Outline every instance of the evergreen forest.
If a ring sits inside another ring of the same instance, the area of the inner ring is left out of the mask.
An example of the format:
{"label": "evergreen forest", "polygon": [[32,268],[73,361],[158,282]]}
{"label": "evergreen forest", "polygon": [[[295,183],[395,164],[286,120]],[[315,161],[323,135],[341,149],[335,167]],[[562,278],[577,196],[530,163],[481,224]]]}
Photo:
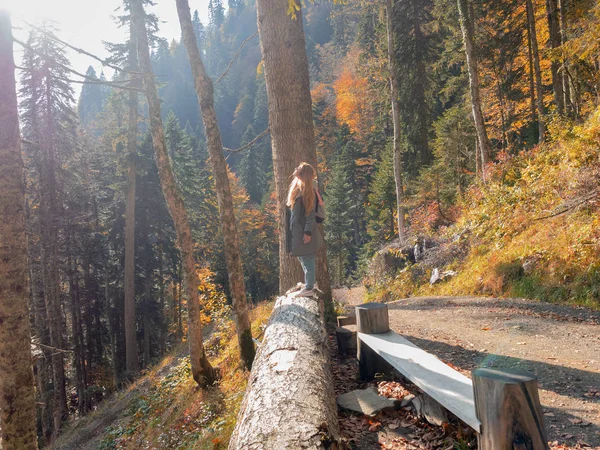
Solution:
{"label": "evergreen forest", "polygon": [[[107,53],[97,56],[63,35],[60,22],[35,22],[0,11],[0,252],[0,449],[156,449],[228,448],[254,361],[261,353],[275,299],[304,279],[300,264],[286,253],[286,194],[296,166],[305,160],[315,167],[326,213],[321,229],[325,244],[317,255],[317,282],[326,324],[348,311],[349,293],[358,293],[362,301],[383,302],[435,296],[517,298],[575,309],[597,338],[600,319],[600,2],[596,0],[189,0],[157,0],[177,10],[182,33],[171,40],[161,37],[162,18],[155,13],[153,0],[114,0],[114,23],[126,39],[114,43],[99,35]],[[445,438],[412,446],[367,447],[346,428],[377,430],[376,422],[347,423],[339,414],[346,448],[477,448],[475,437],[444,429]],[[550,430],[550,449],[600,446],[600,419],[589,414],[587,436]],[[593,360],[580,398],[598,405],[600,364]],[[89,67],[75,67],[68,58],[75,54],[87,57]],[[574,346],[576,337],[563,336]]]}

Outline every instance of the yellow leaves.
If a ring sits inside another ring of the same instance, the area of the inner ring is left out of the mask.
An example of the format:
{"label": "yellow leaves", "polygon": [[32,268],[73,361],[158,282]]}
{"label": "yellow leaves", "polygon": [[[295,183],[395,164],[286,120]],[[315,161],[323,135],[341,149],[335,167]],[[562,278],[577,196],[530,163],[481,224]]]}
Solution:
{"label": "yellow leaves", "polygon": [[301,9],[301,5],[299,0],[288,0],[288,9],[287,13],[293,18],[291,19],[295,19],[297,18],[297,14]]}
{"label": "yellow leaves", "polygon": [[198,289],[201,311],[200,316],[200,320],[204,326],[209,323],[217,317],[222,317],[228,312],[230,308],[227,304],[227,299],[224,294],[213,281],[215,273],[207,267],[201,267],[195,270],[199,279]]}

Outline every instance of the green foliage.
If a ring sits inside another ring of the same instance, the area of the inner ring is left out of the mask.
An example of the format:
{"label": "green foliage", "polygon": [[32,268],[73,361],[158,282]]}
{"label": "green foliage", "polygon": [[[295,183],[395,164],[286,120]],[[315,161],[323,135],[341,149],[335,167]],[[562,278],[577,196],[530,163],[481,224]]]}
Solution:
{"label": "green foliage", "polygon": [[[243,154],[239,167],[239,174],[241,183],[246,190],[252,202],[260,204],[268,187],[267,178],[268,163],[264,143],[259,144],[246,149]],[[252,125],[249,125],[241,141],[242,146],[247,144],[255,138],[256,134]]]}
{"label": "green foliage", "polygon": [[[78,113],[80,121],[82,125],[88,125],[93,122],[101,111],[106,100],[106,88],[99,84],[85,83],[82,88],[78,103]],[[86,77],[100,81],[104,81],[105,80],[103,72],[99,79],[94,69],[91,65],[86,72]]]}
{"label": "green foliage", "polygon": [[368,245],[372,251],[383,243],[395,237],[395,222],[396,194],[393,167],[393,155],[391,146],[387,146],[382,156],[381,161],[377,164],[368,199],[367,214],[367,230],[371,240]]}
{"label": "green foliage", "polygon": [[340,154],[332,172],[324,201],[327,206],[326,237],[327,243],[328,259],[333,282],[338,285],[344,284],[348,275],[349,259],[353,251],[352,247],[353,217],[355,213],[355,206],[352,201],[353,187],[352,182],[354,165],[352,157],[346,149]]}

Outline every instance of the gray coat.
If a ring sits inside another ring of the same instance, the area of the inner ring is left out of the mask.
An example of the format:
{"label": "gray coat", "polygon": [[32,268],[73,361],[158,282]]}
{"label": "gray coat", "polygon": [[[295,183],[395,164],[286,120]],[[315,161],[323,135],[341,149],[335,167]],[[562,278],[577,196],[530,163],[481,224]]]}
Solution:
{"label": "gray coat", "polygon": [[[295,256],[307,256],[316,254],[323,241],[316,224],[315,218],[316,214],[314,209],[307,217],[301,196],[296,199],[296,201],[289,217],[289,229],[287,247],[288,252]],[[312,237],[310,243],[304,244],[303,240],[305,231],[310,232]]]}

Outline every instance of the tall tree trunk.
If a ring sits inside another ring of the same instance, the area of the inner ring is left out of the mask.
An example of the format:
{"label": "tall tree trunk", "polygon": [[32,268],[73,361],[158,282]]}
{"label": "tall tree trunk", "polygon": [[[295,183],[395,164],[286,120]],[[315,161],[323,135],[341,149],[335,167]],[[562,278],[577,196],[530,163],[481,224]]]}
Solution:
{"label": "tall tree trunk", "polygon": [[528,29],[531,46],[531,53],[533,58],[533,62],[535,77],[536,99],[538,119],[539,139],[539,143],[544,142],[545,130],[545,114],[543,102],[543,90],[541,74],[539,54],[536,30],[535,12],[532,0],[526,0],[526,4],[528,24]]}
{"label": "tall tree trunk", "polygon": [[[316,146],[315,142],[307,57],[305,49],[305,37],[302,24],[302,10],[298,11],[295,19],[288,14],[288,3],[284,1],[257,0],[257,18],[261,49],[263,58],[269,110],[269,127],[272,140],[273,164],[278,210],[279,244],[279,257],[280,263],[279,286],[282,293],[303,279],[303,272],[297,259],[285,251],[289,231],[286,226],[288,210],[286,203],[288,185],[295,168],[304,160],[317,169]],[[327,265],[325,244],[317,253],[317,281],[319,288],[323,291],[326,311],[332,308],[330,279]],[[322,225],[318,228],[323,235]]]}
{"label": "tall tree trunk", "polygon": [[397,207],[397,216],[398,236],[401,244],[406,243],[407,239],[406,232],[404,199],[404,192],[401,143],[401,128],[399,113],[399,109],[398,94],[399,88],[397,68],[395,54],[395,49],[393,23],[393,5],[392,0],[386,0],[386,19],[388,55],[388,69],[390,73],[390,93],[392,110],[393,128],[393,160]]}
{"label": "tall tree trunk", "polygon": [[192,25],[188,0],[176,0],[177,9],[181,28],[183,41],[187,51],[194,80],[194,84],[200,106],[202,118],[204,124],[210,161],[215,182],[220,215],[221,229],[224,241],[224,250],[230,288],[237,331],[238,343],[242,360],[245,366],[250,369],[255,356],[255,349],[251,333],[251,324],[249,318],[239,240],[228,174],[227,164],[223,155],[223,149],[220,132],[214,107],[213,83],[207,75],[201,57]]}
{"label": "tall tree trunk", "polygon": [[[559,13],[558,0],[546,0],[546,9],[549,32],[549,43],[552,50],[559,48],[561,45],[561,41],[559,19]],[[562,78],[559,72],[560,64],[555,55],[552,55],[551,66],[552,83],[555,103],[556,105],[557,111],[560,115],[564,113],[564,95],[562,83]]]}
{"label": "tall tree trunk", "polygon": [[57,143],[55,139],[57,125],[52,107],[53,96],[51,83],[46,82],[44,95],[45,113],[45,121],[43,153],[40,175],[40,216],[42,251],[43,276],[44,290],[51,346],[55,349],[52,353],[53,386],[54,394],[54,429],[53,440],[57,437],[63,422],[68,417],[65,372],[63,351],[64,345],[59,264],[59,238],[60,204],[58,182],[56,177],[57,167],[56,155]]}
{"label": "tall tree trunk", "polygon": [[159,289],[159,299],[160,309],[163,319],[160,335],[160,352],[161,356],[164,356],[166,349],[167,325],[168,323],[165,298],[165,284],[164,280],[163,259],[163,239],[161,235],[160,242],[158,245],[158,251]]}
{"label": "tall tree trunk", "polygon": [[528,66],[529,94],[530,102],[531,121],[533,122],[536,118],[537,113],[536,104],[535,84],[533,55],[531,37],[531,33],[528,29]]}
{"label": "tall tree trunk", "polygon": [[[561,74],[564,98],[565,111],[568,113],[573,111],[573,105],[569,74],[569,65],[564,49],[562,55],[562,64],[563,66]],[[560,22],[560,29],[561,45],[564,47],[568,39],[567,22],[568,19],[567,14],[567,0],[559,0]]]}
{"label": "tall tree trunk", "polygon": [[[150,344],[151,338],[150,321],[151,299],[152,293],[153,271],[150,263],[152,257],[150,240],[149,239],[149,224],[148,220],[149,214],[149,210],[143,210],[139,216],[140,228],[140,236],[143,243],[144,251],[143,256],[144,278],[144,288],[141,305],[142,324],[143,336],[143,360],[142,367],[148,368],[150,364]],[[143,191],[140,195],[144,195]]]}
{"label": "tall tree trunk", "polygon": [[36,418],[29,315],[27,248],[25,213],[25,189],[15,85],[11,22],[7,12],[0,11],[0,209],[0,312],[0,441],[5,450],[20,450],[37,449]]}
{"label": "tall tree trunk", "polygon": [[485,169],[491,155],[491,150],[481,106],[481,102],[479,88],[479,81],[477,65],[477,60],[474,49],[474,27],[473,23],[474,19],[469,7],[469,0],[457,0],[460,24],[465,48],[466,59],[469,76],[472,112],[474,119],[482,162],[481,170],[483,179],[485,180]]}
{"label": "tall tree trunk", "polygon": [[183,336],[182,311],[182,280],[181,282],[182,274],[182,270],[180,265],[179,270],[179,279],[175,285],[176,291],[175,289],[177,301],[177,335],[179,340],[181,340]]}
{"label": "tall tree trunk", "polygon": [[77,264],[72,261],[71,241],[69,236],[67,236],[67,249],[68,255],[67,267],[69,283],[69,295],[71,303],[71,320],[75,370],[76,376],[76,385],[78,401],[78,410],[81,415],[85,414],[87,407],[87,385],[86,366],[84,352],[85,351],[83,331],[81,320],[80,296],[77,275],[76,277]]}
{"label": "tall tree trunk", "polygon": [[[420,146],[419,150],[420,158],[420,162],[422,166],[429,166],[433,161],[433,157],[429,142],[429,129],[427,105],[425,89],[426,83],[417,83],[415,87],[415,99],[418,105],[419,110],[419,124],[418,124],[420,136],[419,140]],[[417,75],[426,73],[427,69],[424,59],[427,57],[426,52],[427,38],[423,33],[423,29],[421,21],[420,11],[423,6],[423,2],[419,0],[412,0],[413,22],[415,49],[415,67]]]}
{"label": "tall tree trunk", "polygon": [[188,217],[183,198],[177,186],[167,150],[160,108],[160,102],[151,65],[147,33],[145,26],[145,13],[143,7],[142,0],[131,0],[131,14],[136,36],[139,63],[143,76],[145,90],[148,103],[151,133],[162,190],[174,224],[177,245],[180,249],[188,301],[189,341],[191,365],[193,378],[202,387],[210,385],[215,380],[216,374],[205,353],[203,342],[198,293],[199,279],[196,269],[196,263],[194,253],[194,247]]}
{"label": "tall tree trunk", "polygon": [[[136,187],[136,173],[138,118],[138,93],[130,89],[128,96],[128,110],[127,157],[127,179],[125,213],[125,276],[124,289],[125,293],[124,310],[124,319],[126,350],[126,370],[129,376],[135,376],[139,369],[136,324],[135,291],[135,209]],[[133,71],[137,69],[136,39],[132,21],[130,23],[130,47],[128,51],[128,68]]]}

